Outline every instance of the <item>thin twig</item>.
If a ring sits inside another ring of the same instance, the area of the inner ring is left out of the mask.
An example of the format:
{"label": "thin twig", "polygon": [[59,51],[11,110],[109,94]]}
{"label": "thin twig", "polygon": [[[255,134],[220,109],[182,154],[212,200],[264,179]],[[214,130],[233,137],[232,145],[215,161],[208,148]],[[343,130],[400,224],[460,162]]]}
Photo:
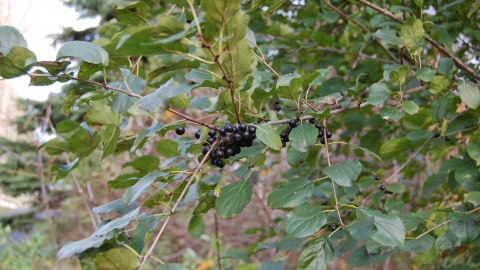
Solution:
{"label": "thin twig", "polygon": [[[442,53],[446,55],[451,58],[455,63],[458,68],[462,69],[467,72],[473,76],[475,80],[480,80],[480,75],[476,74],[474,70],[469,67],[460,59],[451,53],[439,43],[433,39],[427,34],[425,34],[425,39],[434,47]],[[368,1],[364,0],[356,0],[359,2],[366,6],[367,6],[381,13],[386,16],[387,16],[400,23],[403,24],[406,22],[389,11],[378,6]]]}
{"label": "thin twig", "polygon": [[208,160],[210,154],[215,147],[218,141],[216,141],[204,157],[191,176],[186,185],[184,189],[177,200],[162,226],[155,239],[153,243],[145,256],[143,257],[142,262],[139,268],[139,270],[141,270],[153,251],[168,223],[171,216],[178,206],[181,200],[187,191],[190,185],[198,172]]}
{"label": "thin twig", "polygon": [[38,163],[30,161],[26,159],[17,153],[11,150],[7,147],[0,143],[0,148],[14,157],[18,159],[24,163],[30,165],[37,167],[38,165]]}
{"label": "thin twig", "polygon": [[[341,214],[340,213],[338,200],[336,192],[335,183],[332,178],[331,180],[333,191],[335,202],[335,209],[337,213],[340,223],[342,228],[345,228],[345,226],[342,220]],[[326,118],[323,119],[324,136],[326,153],[327,158],[328,166],[332,166],[331,165],[329,154],[327,136],[326,137],[327,130],[326,125],[327,127]]]}
{"label": "thin twig", "polygon": [[219,233],[218,222],[217,217],[217,213],[214,213],[214,217],[215,231],[216,243],[217,253],[217,257],[218,269],[221,270],[222,270],[221,259],[221,255],[220,245],[219,240],[220,242]]}
{"label": "thin twig", "polygon": [[266,60],[262,58],[254,52],[252,51],[255,57],[269,69],[278,77],[280,77],[280,75],[265,61]]}
{"label": "thin twig", "polygon": [[[414,238],[417,239],[418,239],[422,237],[432,231],[444,225],[445,225],[452,221],[450,220],[448,220],[444,222],[440,224],[439,224],[428,230],[420,235]],[[478,207],[474,209],[467,212],[467,214],[470,214],[479,210],[480,210],[480,207]]]}

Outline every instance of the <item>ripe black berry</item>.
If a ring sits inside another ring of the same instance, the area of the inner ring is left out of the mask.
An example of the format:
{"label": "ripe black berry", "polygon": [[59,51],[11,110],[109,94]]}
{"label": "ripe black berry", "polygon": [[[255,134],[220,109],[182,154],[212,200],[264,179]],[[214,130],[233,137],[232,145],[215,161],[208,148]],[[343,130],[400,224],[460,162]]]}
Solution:
{"label": "ripe black berry", "polygon": [[380,185],[379,189],[383,191],[385,190],[385,186],[384,185]]}
{"label": "ripe black berry", "polygon": [[446,142],[450,141],[450,137],[449,136],[445,136],[444,140],[445,138],[445,141],[448,141]]}
{"label": "ripe black berry", "polygon": [[314,124],[316,121],[316,119],[314,118],[310,118],[309,121],[310,124]]}
{"label": "ripe black berry", "polygon": [[337,230],[336,229],[336,226],[331,224],[329,225],[328,225],[330,230],[333,231]]}
{"label": "ripe black berry", "polygon": [[245,123],[242,123],[238,124],[238,130],[242,132],[248,131],[247,130],[247,125]]}
{"label": "ripe black berry", "polygon": [[320,143],[323,144],[325,144],[325,138],[323,137],[320,138]]}
{"label": "ripe black berry", "polygon": [[196,131],[195,136],[195,138],[200,139],[201,135],[201,130],[197,130],[199,131]]}
{"label": "ripe black berry", "polygon": [[327,138],[331,138],[332,137],[332,133],[328,130],[326,132],[326,136]]}
{"label": "ripe black berry", "polygon": [[250,126],[252,125],[248,126],[248,132],[252,134],[255,134],[256,132],[256,127],[254,126]]}
{"label": "ripe black berry", "polygon": [[380,178],[377,174],[377,176],[375,176],[375,180],[380,180]]}
{"label": "ripe black berry", "polygon": [[256,139],[256,137],[257,137],[255,133],[251,133],[250,136],[250,140],[254,141],[252,140]]}
{"label": "ripe black berry", "polygon": [[290,119],[289,122],[289,126],[293,128],[296,127],[297,123],[296,119]]}
{"label": "ripe black berry", "polygon": [[177,126],[176,130],[175,128],[175,133],[178,135],[183,135],[185,132],[185,128],[182,126]]}
{"label": "ripe black berry", "polygon": [[434,135],[435,138],[439,138],[440,137],[440,133],[436,132]]}
{"label": "ripe black berry", "polygon": [[216,165],[216,163],[217,159],[212,158],[211,161],[211,165]]}
{"label": "ripe black berry", "polygon": [[281,101],[277,100],[275,102],[276,105],[280,104],[280,102]]}
{"label": "ripe black berry", "polygon": [[206,141],[210,144],[215,143],[213,142],[217,139],[214,137],[209,137],[209,139],[208,137]]}
{"label": "ripe black berry", "polygon": [[207,154],[210,149],[210,146],[206,145],[206,147],[205,145],[202,151],[202,154],[205,155]]}
{"label": "ripe black berry", "polygon": [[218,158],[215,162],[215,165],[220,168],[223,168],[225,164],[223,160],[219,159]]}
{"label": "ripe black berry", "polygon": [[219,134],[221,135],[225,135],[226,134],[226,130],[224,128],[220,128],[219,130]]}
{"label": "ripe black berry", "polygon": [[218,148],[219,150],[224,151],[226,150],[226,146],[222,145],[221,144]]}
{"label": "ripe black berry", "polygon": [[282,148],[285,148],[286,146],[286,142],[284,141],[282,141]]}
{"label": "ripe black berry", "polygon": [[215,153],[215,157],[218,158],[224,158],[225,156],[225,155],[224,151],[220,150],[216,150]]}
{"label": "ripe black berry", "polygon": [[233,126],[229,124],[226,124],[224,128],[226,132],[231,132],[229,133],[233,132]]}
{"label": "ripe black berry", "polygon": [[225,151],[225,157],[227,158],[234,155],[235,153],[233,149],[231,148],[227,148]]}
{"label": "ripe black berry", "polygon": [[248,141],[245,143],[246,147],[251,147],[253,145],[253,141]]}
{"label": "ripe black berry", "polygon": [[281,106],[279,105],[277,105],[273,108],[277,111],[280,111],[281,110]]}
{"label": "ripe black berry", "polygon": [[288,138],[288,134],[286,132],[282,131],[280,134],[280,137],[283,138]]}
{"label": "ripe black berry", "polygon": [[319,138],[323,138],[324,137],[324,133],[323,130],[319,130],[317,138],[318,137]]}
{"label": "ripe black berry", "polygon": [[321,128],[321,124],[317,123],[316,125],[315,123],[315,127],[320,130]]}
{"label": "ripe black berry", "polygon": [[394,194],[394,192],[386,190],[385,193],[386,194],[391,194],[389,195]]}
{"label": "ripe black berry", "polygon": [[208,133],[209,137],[214,137],[216,135],[216,131],[214,129],[210,129]]}
{"label": "ripe black berry", "polygon": [[242,140],[242,135],[238,133],[235,133],[233,136],[234,141],[239,142]]}

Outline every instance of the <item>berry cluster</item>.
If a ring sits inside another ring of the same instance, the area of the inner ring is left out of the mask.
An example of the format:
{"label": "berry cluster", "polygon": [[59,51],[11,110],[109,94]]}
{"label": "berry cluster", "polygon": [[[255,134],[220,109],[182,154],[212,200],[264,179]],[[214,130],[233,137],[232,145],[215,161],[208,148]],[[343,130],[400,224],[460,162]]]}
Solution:
{"label": "berry cluster", "polygon": [[[325,144],[325,137],[328,139],[330,139],[332,137],[332,133],[328,130],[327,129],[324,133],[324,128],[318,123],[314,125],[318,130],[318,136],[316,137],[320,138],[320,142],[321,144]],[[326,136],[324,136],[325,134]]]}
{"label": "berry cluster", "polygon": [[385,193],[386,194],[390,194],[390,195],[394,193],[392,191],[388,191],[384,185],[380,185],[379,188],[379,189]]}
{"label": "berry cluster", "polygon": [[297,127],[298,126],[297,121],[296,119],[290,119],[288,124],[287,128],[283,130],[280,134],[281,139],[282,143],[282,147],[286,147],[286,142],[289,142],[289,135],[293,128]]}
{"label": "berry cluster", "polygon": [[[206,155],[214,142],[218,140],[218,143],[215,149],[211,152],[210,156],[211,164],[223,169],[225,164],[224,159],[234,156],[240,153],[242,147],[250,147],[253,145],[253,141],[256,137],[256,126],[248,126],[243,123],[238,124],[234,126],[227,122],[224,127],[218,129],[218,137],[217,134],[217,130],[211,128],[208,134],[207,143],[202,150],[202,154]],[[195,138],[200,138],[201,133],[200,130],[195,133]]]}

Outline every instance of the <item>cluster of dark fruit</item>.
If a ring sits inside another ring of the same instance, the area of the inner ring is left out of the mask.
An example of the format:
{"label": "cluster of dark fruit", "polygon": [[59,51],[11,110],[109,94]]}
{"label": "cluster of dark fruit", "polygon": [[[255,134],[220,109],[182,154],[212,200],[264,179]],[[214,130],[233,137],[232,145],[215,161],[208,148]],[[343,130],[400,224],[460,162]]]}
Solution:
{"label": "cluster of dark fruit", "polygon": [[[209,156],[211,164],[222,169],[225,165],[224,159],[234,156],[240,153],[242,147],[251,147],[256,136],[256,126],[248,126],[244,123],[241,123],[234,126],[227,122],[223,128],[219,128],[218,131],[214,129],[210,129],[208,133],[207,143],[204,146],[201,154],[206,155],[210,150],[212,144],[216,141],[218,141],[216,148],[212,150]],[[179,135],[184,135],[185,129],[179,125],[175,131]],[[201,130],[199,130],[195,134],[195,136],[198,140],[201,136]]]}
{"label": "cluster of dark fruit", "polygon": [[328,140],[329,139],[332,137],[332,133],[328,130],[324,131],[324,128],[318,123],[314,125],[318,130],[318,135],[317,137],[321,139],[319,140],[321,144],[325,144],[325,136]]}
{"label": "cluster of dark fruit", "polygon": [[[439,138],[440,137],[440,133],[438,132],[437,131],[434,135],[435,138]],[[450,137],[449,136],[445,136],[444,139],[444,140],[448,142],[449,140],[450,142]]]}
{"label": "cluster of dark fruit", "polygon": [[280,134],[281,139],[282,143],[282,147],[286,147],[286,142],[289,142],[289,135],[293,128],[297,127],[298,126],[297,121],[296,119],[290,119],[288,124],[287,128],[284,129]]}
{"label": "cluster of dark fruit", "polygon": [[388,191],[384,185],[380,185],[379,189],[385,193],[386,194],[390,194],[390,195],[394,193],[392,191]]}

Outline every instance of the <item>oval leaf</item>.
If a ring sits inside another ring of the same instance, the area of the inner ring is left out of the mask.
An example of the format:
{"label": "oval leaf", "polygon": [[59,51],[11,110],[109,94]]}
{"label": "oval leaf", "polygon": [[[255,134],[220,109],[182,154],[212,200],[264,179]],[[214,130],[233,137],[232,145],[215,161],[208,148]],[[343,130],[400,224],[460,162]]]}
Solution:
{"label": "oval leaf", "polygon": [[271,209],[294,207],[298,206],[302,204],[312,196],[313,192],[314,186],[313,182],[305,178],[294,178],[286,181],[280,190],[275,191],[270,194],[267,199],[268,205]]}
{"label": "oval leaf", "polygon": [[222,188],[221,196],[216,199],[216,206],[217,212],[222,218],[227,219],[232,218],[236,216],[241,213],[244,209],[250,202],[252,194],[252,189],[248,180],[243,181],[238,181],[234,183],[228,185]]}
{"label": "oval leaf", "polygon": [[358,161],[344,161],[342,164],[329,166],[325,168],[325,173],[334,181],[341,186],[352,186],[353,181],[357,179],[361,171],[362,167],[361,163]]}
{"label": "oval leaf", "polygon": [[107,66],[109,62],[109,56],[107,52],[102,48],[100,46],[93,43],[82,41],[71,41],[64,44],[60,49],[57,54],[56,58],[58,59],[64,57],[76,57],[81,59],[86,62],[94,64],[102,64],[105,66]]}
{"label": "oval leaf", "polygon": [[280,150],[282,146],[282,144],[281,139],[279,135],[273,128],[270,124],[266,123],[262,123],[261,125],[257,126],[257,130],[256,132],[257,138],[267,146],[276,150]]}
{"label": "oval leaf", "polygon": [[300,238],[306,237],[311,235],[318,231],[322,226],[326,224],[327,220],[326,215],[322,212],[322,208],[318,206],[304,205],[297,207],[289,214],[285,223],[285,229],[288,235],[293,237]]}

